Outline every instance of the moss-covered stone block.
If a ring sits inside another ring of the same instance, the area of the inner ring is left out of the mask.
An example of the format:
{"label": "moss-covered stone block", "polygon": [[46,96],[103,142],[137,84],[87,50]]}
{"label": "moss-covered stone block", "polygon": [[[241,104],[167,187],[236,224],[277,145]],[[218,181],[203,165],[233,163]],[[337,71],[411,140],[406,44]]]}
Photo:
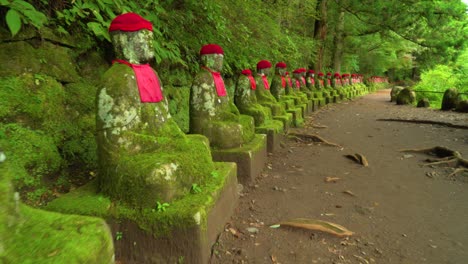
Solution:
{"label": "moss-covered stone block", "polygon": [[[197,190],[173,201],[165,209],[158,208],[156,204],[151,208],[140,210],[118,202],[110,202],[109,198],[100,194],[97,183],[92,182],[49,203],[47,210],[63,212],[73,212],[84,215],[98,215],[106,218],[111,226],[114,238],[116,260],[126,263],[130,262],[141,263],[176,263],[182,260],[186,263],[206,263],[209,259],[211,247],[235,208],[238,197],[237,186],[236,163],[214,163],[214,169],[205,182],[199,185]],[[84,204],[94,205],[96,206],[83,206]]]}
{"label": "moss-covered stone block", "polygon": [[279,148],[280,142],[282,141],[284,132],[283,124],[281,121],[275,120],[269,120],[262,125],[255,128],[255,133],[260,134],[266,134],[267,136],[267,152],[272,153]]}
{"label": "moss-covered stone block", "polygon": [[71,49],[45,41],[38,41],[38,46],[36,47],[25,41],[21,41],[17,42],[8,42],[0,44],[0,57],[1,61],[13,61],[16,63],[4,63],[0,65],[0,77],[17,76],[27,73],[32,74],[41,74],[50,76],[62,82],[77,82],[80,78],[77,71]]}
{"label": "moss-covered stone block", "polygon": [[455,110],[456,110],[457,112],[468,113],[468,100],[463,100],[459,101],[457,105]]}
{"label": "moss-covered stone block", "polygon": [[430,107],[430,102],[428,98],[422,98],[418,101],[417,106],[419,108],[426,108]]}
{"label": "moss-covered stone block", "polygon": [[103,220],[98,218],[74,215],[67,215],[35,209],[21,204],[18,193],[14,193],[10,180],[15,175],[9,166],[10,161],[7,155],[7,161],[3,163],[4,155],[1,151],[2,158],[0,165],[0,263],[101,263],[114,263],[114,253],[112,239],[108,227]]}
{"label": "moss-covered stone block", "polygon": [[405,88],[401,86],[394,86],[391,90],[390,95],[391,99],[390,97],[390,102],[396,102],[397,97],[400,92]]}
{"label": "moss-covered stone block", "polygon": [[225,149],[215,150],[212,151],[213,160],[217,161],[226,162],[235,162],[237,165],[237,173],[238,181],[243,184],[248,184],[260,174],[264,167],[267,157],[267,139],[266,135],[262,134],[256,134],[254,139],[240,148]]}
{"label": "moss-covered stone block", "polygon": [[414,104],[416,99],[416,95],[415,92],[408,88],[405,88],[399,92],[397,96],[396,103],[397,105],[401,105]]}

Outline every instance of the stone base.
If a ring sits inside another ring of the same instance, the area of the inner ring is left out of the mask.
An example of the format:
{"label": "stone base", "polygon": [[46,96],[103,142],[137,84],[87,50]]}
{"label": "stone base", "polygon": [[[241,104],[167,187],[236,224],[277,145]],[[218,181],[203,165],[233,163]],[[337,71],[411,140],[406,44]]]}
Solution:
{"label": "stone base", "polygon": [[[99,193],[96,181],[90,183],[56,199],[47,205],[46,210],[71,212],[87,215],[98,215],[106,219],[111,227],[114,238],[115,258],[120,263],[208,263],[211,252],[211,247],[216,241],[218,234],[223,231],[225,224],[231,216],[237,204],[238,196],[237,172],[236,163],[215,163],[215,171],[201,188],[199,193],[189,193],[185,196],[172,202],[165,210],[159,211],[156,206],[156,201],[154,208],[136,209],[122,205],[117,201],[113,201]],[[84,263],[95,263],[86,261]]]}
{"label": "stone base", "polygon": [[264,167],[267,157],[267,148],[266,135],[262,134],[256,134],[254,139],[252,141],[240,148],[236,148],[224,150],[212,150],[212,156],[214,161],[233,162],[237,163],[237,177],[239,182],[245,185],[248,184],[260,174]]}
{"label": "stone base", "polygon": [[292,114],[293,118],[293,126],[297,128],[299,127],[303,127],[304,121],[302,112],[302,108],[298,107],[297,108],[293,108],[289,110],[287,110],[287,112]]}
{"label": "stone base", "polygon": [[115,241],[116,255],[116,260],[126,263],[208,263],[211,255],[211,247],[216,241],[218,234],[222,232],[226,223],[232,215],[237,204],[238,196],[236,170],[236,163],[220,163],[216,166],[222,166],[225,180],[224,184],[218,189],[213,191],[212,201],[205,201],[206,203],[198,204],[198,214],[200,218],[192,216],[197,219],[193,225],[182,228],[175,228],[165,235],[154,235],[143,230],[135,223],[128,220],[122,221],[112,220],[111,226],[114,233],[118,232],[122,232],[122,239]]}
{"label": "stone base", "polygon": [[279,149],[281,141],[282,141],[284,137],[284,133],[281,129],[281,131],[274,130],[276,129],[270,128],[259,127],[255,129],[255,133],[258,134],[266,134],[267,136],[267,152],[272,153],[277,150]]}
{"label": "stone base", "polygon": [[273,119],[276,120],[283,122],[283,128],[285,133],[287,132],[292,125],[293,119],[293,118],[292,114],[288,113],[285,113],[287,114],[281,115],[273,116]]}

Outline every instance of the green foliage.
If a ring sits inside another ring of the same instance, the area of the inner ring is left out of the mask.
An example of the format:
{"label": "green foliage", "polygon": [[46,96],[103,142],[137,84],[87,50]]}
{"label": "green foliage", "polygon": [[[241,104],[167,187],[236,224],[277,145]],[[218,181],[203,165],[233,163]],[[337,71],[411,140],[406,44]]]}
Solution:
{"label": "green foliage", "polygon": [[194,183],[193,185],[192,183],[191,189],[191,193],[196,194],[201,192],[202,190],[200,186],[198,184]]}
{"label": "green foliage", "polygon": [[[438,65],[433,69],[429,70],[422,73],[421,77],[421,81],[415,85],[414,89],[417,94],[417,101],[422,98],[428,98],[432,107],[439,108],[441,104],[442,100],[443,94],[447,89],[455,87],[458,81],[456,77],[453,72],[451,67],[444,65]],[[417,92],[419,91],[430,91],[428,92]],[[432,92],[440,92],[438,93],[430,93]]]}
{"label": "green foliage", "polygon": [[158,201],[157,200],[156,211],[159,212],[165,212],[166,210],[170,205],[169,203],[164,203],[166,202],[161,203]]}
{"label": "green foliage", "polygon": [[0,6],[5,6],[8,10],[5,17],[6,22],[9,29],[13,37],[18,33],[21,28],[22,24],[30,24],[37,28],[41,28],[43,26],[47,23],[47,18],[45,14],[41,12],[36,10],[35,7],[26,1],[20,0],[8,1],[10,0],[0,0]]}
{"label": "green foliage", "polygon": [[117,231],[115,235],[115,240],[119,241],[120,240],[123,238],[123,232],[119,231]]}

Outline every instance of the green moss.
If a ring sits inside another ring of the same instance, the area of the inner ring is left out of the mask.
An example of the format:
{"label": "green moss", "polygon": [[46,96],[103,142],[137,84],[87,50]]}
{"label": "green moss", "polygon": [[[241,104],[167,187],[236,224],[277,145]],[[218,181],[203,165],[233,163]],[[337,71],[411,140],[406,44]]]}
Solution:
{"label": "green moss", "polygon": [[254,120],[251,116],[244,115],[240,115],[239,118],[239,122],[243,129],[242,132],[242,142],[246,143],[251,141],[255,135],[255,131]]}
{"label": "green moss", "polygon": [[17,124],[0,124],[0,145],[7,156],[14,176],[14,185],[18,188],[38,187],[48,176],[54,176],[62,168],[63,161],[60,155],[52,137],[39,130],[32,130],[21,126]]}
{"label": "green moss", "polygon": [[111,206],[111,202],[109,198],[103,195],[98,193],[98,184],[97,180],[94,180],[76,190],[66,194],[61,197],[50,202],[45,208],[46,210],[62,212],[62,213],[75,214],[103,217],[104,218],[109,216],[109,210]]}
{"label": "green moss", "polygon": [[189,131],[189,106],[190,88],[187,86],[180,87],[166,86],[164,92],[165,97],[167,98],[169,107],[169,111],[171,115],[177,124],[183,132],[188,133]]}
{"label": "green moss", "polygon": [[58,80],[65,82],[76,82],[80,79],[75,68],[74,59],[73,60],[71,50],[51,43],[47,41],[40,41],[39,47],[36,48],[24,41],[20,41],[16,42],[11,42],[0,44],[0,57],[1,61],[14,61],[15,63],[4,64],[0,66],[0,77],[15,76],[32,73],[35,74],[41,74],[51,76]]}
{"label": "green moss", "polygon": [[[103,217],[132,220],[145,230],[156,236],[164,235],[175,229],[183,229],[192,227],[196,225],[201,225],[206,227],[206,220],[207,212],[211,209],[229,178],[226,177],[235,177],[235,174],[228,173],[232,170],[232,165],[224,163],[215,163],[212,171],[205,177],[205,181],[197,183],[201,190],[199,193],[188,193],[182,197],[171,202],[165,211],[158,211],[156,207],[156,200],[153,206],[144,208],[137,208],[131,207],[126,204],[117,202],[111,207],[108,199],[97,193],[97,187],[92,183],[87,186],[76,190],[59,198],[48,205],[47,209],[62,212],[73,212],[85,215],[98,215]],[[97,210],[91,205],[99,205]],[[87,203],[87,206],[81,206]]]}
{"label": "green moss", "polygon": [[94,263],[98,264],[105,263],[113,263],[113,245],[109,230],[103,220],[96,218],[73,215],[66,215],[34,209],[27,206],[20,206],[22,219],[21,226],[17,228],[7,240],[6,246],[5,256],[2,260],[6,263]]}
{"label": "green moss", "polygon": [[258,126],[255,130],[257,134],[258,133],[267,134],[267,131],[273,130],[276,134],[285,132],[284,131],[283,124],[281,121],[275,120],[267,120],[262,126]]}

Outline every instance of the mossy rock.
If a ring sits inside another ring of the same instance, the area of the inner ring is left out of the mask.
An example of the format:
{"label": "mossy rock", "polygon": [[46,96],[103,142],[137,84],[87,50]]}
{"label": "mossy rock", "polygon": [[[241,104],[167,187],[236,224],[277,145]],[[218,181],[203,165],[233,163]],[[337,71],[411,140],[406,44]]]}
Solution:
{"label": "mossy rock", "polygon": [[417,107],[420,108],[426,108],[430,107],[430,102],[428,98],[423,98],[419,100],[417,104]]}
{"label": "mossy rock", "polygon": [[390,102],[395,102],[399,93],[405,88],[401,86],[394,86],[392,89],[390,94],[391,96]]}
{"label": "mossy rock", "polygon": [[18,42],[8,42],[0,44],[0,61],[13,61],[16,63],[4,63],[0,65],[0,77],[17,76],[27,73],[48,75],[55,78],[55,79],[65,83],[78,81],[80,77],[77,72],[75,60],[72,55],[72,50],[52,43],[47,41],[43,41],[39,42],[37,48],[25,41],[20,41]]}
{"label": "mossy rock", "polygon": [[32,130],[17,124],[0,124],[0,145],[10,161],[11,170],[14,176],[13,183],[18,190],[33,188],[36,189],[36,193],[30,191],[27,196],[23,198],[29,202],[34,203],[38,201],[40,195],[40,191],[45,191],[42,186],[42,182],[48,182],[56,177],[62,169],[64,162],[52,137],[39,130]]}
{"label": "mossy rock", "polygon": [[10,181],[14,173],[9,166],[10,158],[7,154],[7,162],[0,162],[0,263],[97,263],[114,263],[114,254],[112,238],[109,229],[104,221],[98,218],[73,215],[67,215],[35,209],[21,204],[18,198],[14,198],[13,190]]}
{"label": "mossy rock", "polygon": [[459,94],[457,89],[453,88],[449,88],[451,89],[447,89],[444,93],[442,101],[441,110],[451,110],[456,108],[457,107],[458,99]]}
{"label": "mossy rock", "polygon": [[463,101],[459,101],[456,107],[456,110],[457,112],[468,113],[468,100],[461,100]]}
{"label": "mossy rock", "polygon": [[397,105],[405,105],[412,104],[414,103],[416,99],[416,95],[415,92],[408,88],[405,88],[399,92],[397,96],[396,101]]}

